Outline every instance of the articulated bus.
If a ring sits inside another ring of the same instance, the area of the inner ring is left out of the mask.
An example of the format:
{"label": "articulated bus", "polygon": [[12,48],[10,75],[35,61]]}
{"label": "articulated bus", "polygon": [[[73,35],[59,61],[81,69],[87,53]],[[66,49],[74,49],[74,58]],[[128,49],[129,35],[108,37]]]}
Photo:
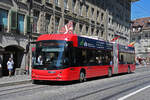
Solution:
{"label": "articulated bus", "polygon": [[113,75],[114,74],[125,73],[129,73],[135,71],[135,56],[134,47],[130,47],[122,45],[120,45],[116,43],[112,43],[101,40],[94,39],[82,36],[79,36],[75,34],[46,34],[39,36],[36,42],[36,45],[34,53],[33,51],[32,62],[32,82],[36,84],[39,80],[60,81],[67,81],[80,80],[78,81],[83,82],[88,78],[89,78],[108,75],[109,77]]}

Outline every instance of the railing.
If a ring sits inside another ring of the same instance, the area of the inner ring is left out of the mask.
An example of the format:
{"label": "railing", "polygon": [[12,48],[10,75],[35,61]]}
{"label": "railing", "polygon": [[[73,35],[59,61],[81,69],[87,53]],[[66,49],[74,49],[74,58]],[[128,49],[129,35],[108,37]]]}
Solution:
{"label": "railing", "polygon": [[53,4],[52,4],[48,2],[46,2],[46,6],[53,8]]}
{"label": "railing", "polygon": [[55,8],[56,10],[61,12],[61,8],[57,6],[55,6]]}

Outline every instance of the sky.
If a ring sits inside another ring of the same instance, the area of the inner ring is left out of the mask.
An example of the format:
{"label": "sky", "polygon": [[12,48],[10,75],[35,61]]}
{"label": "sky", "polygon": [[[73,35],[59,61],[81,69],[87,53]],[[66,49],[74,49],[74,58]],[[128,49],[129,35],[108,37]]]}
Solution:
{"label": "sky", "polygon": [[150,17],[150,0],[140,0],[136,2],[134,2],[132,3],[131,10],[131,20],[134,20],[140,18],[146,17]]}

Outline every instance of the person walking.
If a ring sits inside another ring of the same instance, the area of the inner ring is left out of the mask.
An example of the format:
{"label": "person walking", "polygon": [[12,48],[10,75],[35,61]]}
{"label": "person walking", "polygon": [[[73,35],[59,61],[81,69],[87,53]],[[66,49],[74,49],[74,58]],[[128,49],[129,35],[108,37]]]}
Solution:
{"label": "person walking", "polygon": [[7,63],[7,67],[9,71],[9,77],[11,77],[13,69],[14,62],[13,62],[12,58],[9,58],[8,62]]}
{"label": "person walking", "polygon": [[41,65],[43,64],[42,58],[41,54],[38,58],[38,64]]}

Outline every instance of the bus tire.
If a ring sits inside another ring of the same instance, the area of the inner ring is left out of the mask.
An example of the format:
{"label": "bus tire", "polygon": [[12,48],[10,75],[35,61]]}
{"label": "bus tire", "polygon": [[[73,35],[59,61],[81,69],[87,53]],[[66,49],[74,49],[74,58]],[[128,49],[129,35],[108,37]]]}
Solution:
{"label": "bus tire", "polygon": [[86,75],[84,71],[81,71],[80,74],[80,79],[79,80],[81,83],[86,81]]}
{"label": "bus tire", "polygon": [[128,72],[128,74],[131,73],[131,69],[129,65],[128,68],[127,74]]}
{"label": "bus tire", "polygon": [[111,77],[112,75],[112,69],[110,67],[108,70],[108,77]]}

